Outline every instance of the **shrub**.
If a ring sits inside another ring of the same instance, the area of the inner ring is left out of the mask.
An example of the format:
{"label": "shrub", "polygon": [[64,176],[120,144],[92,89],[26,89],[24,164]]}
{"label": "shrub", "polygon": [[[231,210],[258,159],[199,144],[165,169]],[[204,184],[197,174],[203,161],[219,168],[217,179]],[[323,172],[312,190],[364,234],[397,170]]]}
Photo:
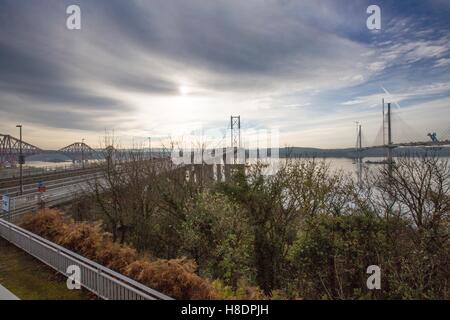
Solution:
{"label": "shrub", "polygon": [[197,197],[187,212],[182,231],[183,238],[182,247],[182,253],[194,259],[201,267],[199,272],[215,279],[220,279],[224,281],[226,285],[231,285],[235,290],[239,280],[244,277],[251,279],[254,273],[252,270],[252,255],[251,251],[253,238],[247,220],[242,215],[241,210],[238,205],[234,205],[223,195],[215,193],[204,192]]}
{"label": "shrub", "polygon": [[64,220],[62,215],[58,212],[54,210],[50,210],[46,209],[41,211],[37,214],[30,214],[25,216],[21,224],[22,227],[47,239],[52,240],[58,238],[63,232]]}
{"label": "shrub", "polygon": [[209,281],[200,277],[195,273],[197,266],[193,260],[186,259],[158,260],[152,261],[147,258],[138,259],[136,251],[130,247],[112,242],[101,229],[99,224],[77,223],[69,219],[65,221],[60,212],[53,210],[47,210],[25,217],[21,225],[30,231],[48,239],[73,251],[117,271],[125,274],[142,283],[176,299],[211,299],[216,297],[215,292]]}
{"label": "shrub", "polygon": [[381,219],[370,213],[359,213],[346,216],[339,216],[319,215],[308,219],[297,240],[290,250],[289,259],[293,271],[296,276],[297,291],[303,293],[306,298],[348,299],[357,298],[370,298],[370,293],[366,287],[367,274],[365,272],[369,265],[381,265],[383,256],[387,254],[386,239],[386,226]]}
{"label": "shrub", "polygon": [[63,226],[63,232],[52,240],[56,242],[62,246],[68,249],[76,252],[84,256],[92,259],[96,257],[98,251],[102,249],[98,247],[102,242],[102,238],[103,236],[100,229],[98,225],[90,225],[86,223],[77,223],[69,222]]}
{"label": "shrub", "polygon": [[236,289],[234,289],[230,286],[226,285],[223,281],[219,280],[215,280],[212,284],[217,293],[218,298],[224,300],[257,300],[268,299],[269,297],[265,295],[263,291],[259,288],[251,285],[244,280],[241,279],[238,283]]}
{"label": "shrub", "polygon": [[160,259],[155,261],[141,260],[135,261],[126,268],[124,274],[138,281],[177,299],[189,299],[198,300],[213,299],[217,297],[210,283],[196,275],[195,271],[197,267],[193,260],[183,258],[179,259],[164,260]]}
{"label": "shrub", "polygon": [[100,250],[97,250],[96,255],[96,260],[101,264],[111,269],[121,271],[125,270],[126,267],[138,259],[138,255],[135,249],[127,246],[103,240],[103,243]]}

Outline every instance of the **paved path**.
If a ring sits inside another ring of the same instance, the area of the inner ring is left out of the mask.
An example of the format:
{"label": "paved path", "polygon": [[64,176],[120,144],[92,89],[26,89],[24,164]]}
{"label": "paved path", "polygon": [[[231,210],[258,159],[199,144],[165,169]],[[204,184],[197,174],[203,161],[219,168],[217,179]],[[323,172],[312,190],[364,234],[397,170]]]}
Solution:
{"label": "paved path", "polygon": [[18,298],[8,290],[5,288],[0,284],[0,300],[19,300],[19,298]]}

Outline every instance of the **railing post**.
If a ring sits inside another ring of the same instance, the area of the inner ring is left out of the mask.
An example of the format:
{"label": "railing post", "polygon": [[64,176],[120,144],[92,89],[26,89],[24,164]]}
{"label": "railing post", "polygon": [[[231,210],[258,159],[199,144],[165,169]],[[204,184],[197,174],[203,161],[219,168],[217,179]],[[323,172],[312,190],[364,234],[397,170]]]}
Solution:
{"label": "railing post", "polygon": [[99,269],[97,269],[97,289],[96,287],[97,294],[100,298],[101,295],[100,294],[100,284],[101,270]]}

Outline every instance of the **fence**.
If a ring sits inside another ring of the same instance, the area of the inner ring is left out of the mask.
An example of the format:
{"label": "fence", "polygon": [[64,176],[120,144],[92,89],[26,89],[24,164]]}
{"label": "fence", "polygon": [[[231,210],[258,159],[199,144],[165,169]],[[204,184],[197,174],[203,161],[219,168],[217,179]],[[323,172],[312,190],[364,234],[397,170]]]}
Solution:
{"label": "fence", "polygon": [[81,286],[94,293],[100,298],[108,300],[171,300],[171,298],[165,295],[143,285],[129,278],[75,253],[51,242],[28,231],[4,220],[0,218],[0,236],[62,274],[67,276],[67,268],[70,266],[79,266],[81,273],[81,277],[80,282]]}
{"label": "fence", "polygon": [[[31,193],[20,196],[10,197],[9,212],[3,212],[0,208],[0,218],[2,218],[2,214],[9,219],[12,217],[18,216],[25,213],[31,212],[44,206],[47,207],[51,207],[67,203],[82,195],[89,183],[85,176],[78,178],[62,179],[51,183],[46,193]],[[92,179],[97,179],[99,175],[88,175]],[[103,180],[98,180],[97,183],[103,183]],[[0,193],[0,201],[4,197]]]}
{"label": "fence", "polygon": [[[40,166],[27,166],[23,167],[22,174],[24,178],[36,176],[41,175],[47,175],[53,173],[62,173],[66,172],[78,171],[84,169],[95,168],[100,166],[102,162],[90,162],[83,164],[72,163],[70,164],[65,164],[50,166],[46,165]],[[0,179],[10,179],[19,178],[20,172],[18,168],[1,168],[0,173]]]}
{"label": "fence", "polygon": [[[19,217],[20,215],[31,212],[42,207],[43,206],[47,207],[51,207],[69,202],[76,198],[80,194],[80,190],[73,188],[62,187],[53,189],[52,190],[53,193],[48,195],[44,194],[41,194],[41,197],[36,193],[10,198],[10,212],[2,212],[0,209],[0,219],[3,216],[8,218],[8,220]],[[0,200],[2,197],[0,194]]]}

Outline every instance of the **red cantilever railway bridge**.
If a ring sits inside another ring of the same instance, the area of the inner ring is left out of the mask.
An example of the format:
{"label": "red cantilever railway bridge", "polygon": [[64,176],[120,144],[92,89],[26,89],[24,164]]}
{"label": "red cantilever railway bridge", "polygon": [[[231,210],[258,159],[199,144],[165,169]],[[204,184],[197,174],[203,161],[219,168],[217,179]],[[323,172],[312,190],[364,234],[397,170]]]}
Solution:
{"label": "red cantilever railway bridge", "polygon": [[98,157],[97,152],[86,144],[81,142],[77,142],[55,151],[47,151],[28,143],[20,140],[10,135],[0,134],[0,166],[7,164],[16,164],[18,161],[20,153],[20,144],[22,144],[22,153],[25,157],[38,154],[47,153],[59,153],[64,155],[75,161],[95,159]]}

